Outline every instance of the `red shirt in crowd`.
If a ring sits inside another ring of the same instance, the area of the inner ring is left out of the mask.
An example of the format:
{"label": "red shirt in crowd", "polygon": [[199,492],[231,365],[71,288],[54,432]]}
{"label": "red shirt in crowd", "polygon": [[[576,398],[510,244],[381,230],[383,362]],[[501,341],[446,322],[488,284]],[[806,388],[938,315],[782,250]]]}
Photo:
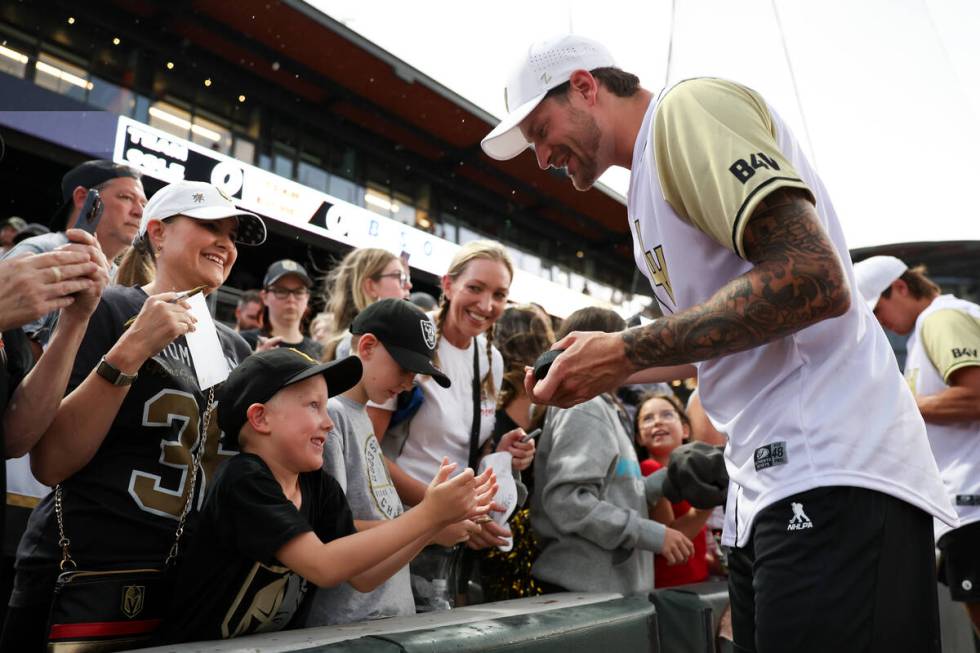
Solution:
{"label": "red shirt in crowd", "polygon": [[[655,554],[655,588],[662,588],[700,582],[707,580],[709,576],[706,542],[706,527],[702,527],[692,540],[694,547],[694,554],[684,563],[670,566],[661,554]],[[642,475],[647,476],[662,468],[661,464],[651,458],[640,462]],[[675,518],[682,516],[692,509],[690,504],[685,501],[671,504]]]}

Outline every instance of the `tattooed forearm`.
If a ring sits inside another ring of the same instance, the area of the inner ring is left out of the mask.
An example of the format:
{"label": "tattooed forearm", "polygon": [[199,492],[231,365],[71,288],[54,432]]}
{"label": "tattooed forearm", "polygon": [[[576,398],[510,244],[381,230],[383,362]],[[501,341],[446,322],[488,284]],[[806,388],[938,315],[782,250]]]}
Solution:
{"label": "tattooed forearm", "polygon": [[746,350],[786,336],[822,320],[843,314],[849,306],[850,296],[843,268],[831,241],[821,226],[814,207],[801,191],[781,188],[768,195],[758,206],[745,227],[743,241],[746,257],[754,265],[753,269],[724,285],[706,302],[682,312],[624,332],[627,359],[638,369],[695,362]]}

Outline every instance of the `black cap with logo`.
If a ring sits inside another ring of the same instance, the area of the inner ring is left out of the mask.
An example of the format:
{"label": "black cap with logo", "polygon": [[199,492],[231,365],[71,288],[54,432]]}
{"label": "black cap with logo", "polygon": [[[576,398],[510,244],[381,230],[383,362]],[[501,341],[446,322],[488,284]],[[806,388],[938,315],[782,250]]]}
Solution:
{"label": "black cap with logo", "polygon": [[348,390],[360,380],[362,369],[361,361],[355,356],[324,364],[295,349],[282,347],[255,353],[247,358],[233,370],[218,392],[217,420],[219,425],[226,435],[236,437],[247,420],[247,410],[252,404],[268,402],[280,389],[320,374],[324,375],[330,396],[336,396]]}
{"label": "black cap with logo", "polygon": [[436,343],[436,335],[434,323],[421,309],[410,302],[401,299],[387,298],[375,302],[359,313],[352,323],[350,330],[353,335],[372,334],[383,344],[392,358],[408,371],[431,376],[441,387],[448,388],[451,384],[450,379],[432,363],[432,359],[435,353]]}
{"label": "black cap with logo", "polygon": [[80,187],[87,189],[92,189],[112,179],[126,177],[141,180],[141,173],[133,167],[123,164],[119,164],[106,160],[91,160],[82,163],[72,169],[63,176],[61,183],[61,188],[63,204],[52,218],[50,225],[54,230],[61,230],[66,226],[75,188]]}
{"label": "black cap with logo", "polygon": [[276,262],[269,266],[263,281],[263,287],[267,288],[283,277],[290,274],[296,275],[308,287],[313,286],[313,281],[303,266],[293,260],[285,259]]}

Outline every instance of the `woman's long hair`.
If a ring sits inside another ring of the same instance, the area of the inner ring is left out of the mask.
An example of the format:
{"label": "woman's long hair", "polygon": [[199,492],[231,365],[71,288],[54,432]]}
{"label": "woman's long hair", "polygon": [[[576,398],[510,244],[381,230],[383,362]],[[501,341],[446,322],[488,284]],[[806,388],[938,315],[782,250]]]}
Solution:
{"label": "woman's long hair", "polygon": [[[497,242],[486,240],[474,240],[460,247],[456,255],[451,262],[446,274],[450,279],[455,280],[463,273],[470,262],[479,259],[489,260],[503,264],[507,270],[512,281],[514,274],[514,267],[510,256],[504,247]],[[493,380],[492,369],[492,352],[495,324],[492,322],[485,335],[486,339],[486,353],[488,361],[488,370],[483,380],[483,387],[489,397],[495,396],[496,390]],[[436,349],[435,360],[438,365],[438,345],[443,335],[444,325],[449,310],[450,302],[443,292],[440,298],[435,320],[436,330]]]}
{"label": "woman's long hair", "polygon": [[367,296],[363,289],[364,281],[383,273],[384,268],[399,257],[386,250],[378,248],[359,248],[351,251],[327,275],[325,286],[326,312],[332,315],[331,328],[324,351],[324,360],[332,360],[338,346],[357,314],[372,303],[372,299]]}
{"label": "woman's long hair", "polygon": [[532,366],[537,358],[555,342],[549,325],[545,324],[537,310],[529,305],[507,307],[495,325],[494,344],[501,353],[504,361],[504,372],[500,392],[497,398],[497,410],[506,408],[511,402],[522,393],[526,366]]}
{"label": "woman's long hair", "polygon": [[147,285],[154,280],[156,271],[156,262],[154,253],[148,237],[145,233],[136,239],[123,256],[116,273],[115,282],[120,285],[131,287]]}

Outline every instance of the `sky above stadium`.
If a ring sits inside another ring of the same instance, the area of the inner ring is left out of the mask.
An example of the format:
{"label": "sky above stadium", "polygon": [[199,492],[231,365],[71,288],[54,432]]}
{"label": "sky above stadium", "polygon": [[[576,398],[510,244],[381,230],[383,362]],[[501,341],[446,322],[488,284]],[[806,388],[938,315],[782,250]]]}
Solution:
{"label": "sky above stadium", "polygon": [[[504,115],[503,85],[516,61],[530,42],[571,31],[605,42],[621,67],[639,75],[643,85],[650,90],[693,76],[716,75],[736,80],[759,90],[790,125],[828,186],[851,248],[898,242],[980,239],[980,203],[965,199],[980,182],[980,2],[973,0],[740,0],[652,0],[647,2],[562,0],[498,0],[492,3],[449,1],[391,2],[376,0],[308,0],[310,4],[493,115]],[[601,181],[624,196],[628,185],[628,171],[615,168]]]}

